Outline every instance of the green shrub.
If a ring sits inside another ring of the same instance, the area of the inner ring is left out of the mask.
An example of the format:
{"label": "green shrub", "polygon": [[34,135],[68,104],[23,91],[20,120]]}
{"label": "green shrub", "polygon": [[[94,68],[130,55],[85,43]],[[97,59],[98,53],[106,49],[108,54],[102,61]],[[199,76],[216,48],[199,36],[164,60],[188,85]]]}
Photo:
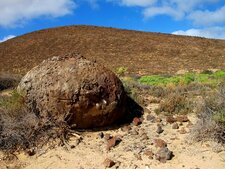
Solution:
{"label": "green shrub", "polygon": [[205,84],[216,85],[225,79],[225,71],[218,71],[214,73],[206,73],[204,72],[199,74],[197,73],[187,73],[183,75],[168,76],[156,75],[146,76],[142,76],[139,80],[140,83],[153,86],[164,86],[172,84],[177,85],[179,84],[183,84],[187,85],[191,83],[201,83]]}

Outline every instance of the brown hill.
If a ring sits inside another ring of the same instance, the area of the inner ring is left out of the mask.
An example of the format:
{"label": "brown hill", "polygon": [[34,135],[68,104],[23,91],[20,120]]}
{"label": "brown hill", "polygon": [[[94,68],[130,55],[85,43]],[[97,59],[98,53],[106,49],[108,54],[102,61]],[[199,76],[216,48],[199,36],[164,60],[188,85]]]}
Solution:
{"label": "brown hill", "polygon": [[30,33],[12,39],[0,44],[0,72],[10,72],[23,74],[46,58],[58,55],[63,55],[72,52],[77,52],[83,55],[87,58],[99,62],[112,69],[122,66],[128,67],[129,72],[142,73],[140,74],[163,73],[173,73],[181,69],[207,69],[212,68],[225,69],[225,41],[221,40],[215,40],[202,38],[190,37],[153,33],[142,32],[90,26],[67,26],[43,30]]}

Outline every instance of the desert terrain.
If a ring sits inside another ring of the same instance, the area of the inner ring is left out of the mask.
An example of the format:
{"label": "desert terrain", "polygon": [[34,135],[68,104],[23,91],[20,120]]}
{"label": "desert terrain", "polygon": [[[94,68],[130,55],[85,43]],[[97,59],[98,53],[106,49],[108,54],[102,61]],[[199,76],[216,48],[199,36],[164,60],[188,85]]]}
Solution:
{"label": "desert terrain", "polygon": [[[17,147],[11,151],[4,142],[6,135],[0,135],[0,168],[5,169],[11,168],[39,169],[71,168],[82,169],[102,169],[106,168],[133,169],[225,169],[225,120],[224,116],[225,106],[225,60],[225,41],[202,38],[133,31],[110,28],[82,26],[70,26],[43,30],[26,34],[7,41],[0,44],[0,112],[9,109],[10,105],[17,106],[18,97],[15,90],[22,76],[46,59],[56,56],[64,55],[68,53],[75,52],[113,71],[121,80],[128,95],[143,108],[142,116],[133,117],[131,121],[102,128],[80,129],[76,130],[67,137],[66,143],[50,138],[48,143],[39,147],[35,145],[26,149]],[[213,111],[209,118],[207,113]],[[4,131],[4,123],[0,129]],[[203,113],[207,114],[206,118]]]}

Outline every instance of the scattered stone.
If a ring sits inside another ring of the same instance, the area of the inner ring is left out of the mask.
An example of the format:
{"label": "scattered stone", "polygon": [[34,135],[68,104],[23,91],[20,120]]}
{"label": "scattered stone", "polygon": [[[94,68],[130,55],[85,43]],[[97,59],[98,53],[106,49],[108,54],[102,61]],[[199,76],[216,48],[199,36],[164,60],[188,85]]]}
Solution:
{"label": "scattered stone", "polygon": [[162,148],[167,146],[167,144],[164,140],[160,139],[154,139],[154,142],[153,140],[155,147],[157,147]]}
{"label": "scattered stone", "polygon": [[114,137],[112,137],[112,138],[108,140],[107,144],[107,148],[108,152],[112,147],[114,147],[119,144],[122,140],[120,137],[116,136]]}
{"label": "scattered stone", "polygon": [[172,116],[167,116],[166,118],[166,122],[171,124],[177,121],[176,118],[175,118]]}
{"label": "scattered stone", "polygon": [[155,122],[159,123],[163,120],[159,117],[157,117],[155,120]]}
{"label": "scattered stone", "polygon": [[160,125],[158,125],[157,128],[156,132],[159,134],[160,134],[164,131]]}
{"label": "scattered stone", "polygon": [[103,163],[106,168],[110,168],[116,164],[115,162],[108,158],[106,158]]}
{"label": "scattered stone", "polygon": [[150,150],[146,150],[144,153],[144,155],[148,156],[149,159],[153,159],[154,153]]}
{"label": "scattered stone", "polygon": [[148,120],[146,121],[154,122],[156,118],[154,117],[156,116],[151,115],[147,115],[146,119]]}
{"label": "scattered stone", "polygon": [[133,122],[134,126],[137,126],[141,124],[142,122],[142,120],[140,118],[136,117],[133,119]]}
{"label": "scattered stone", "polygon": [[190,121],[186,115],[180,115],[176,117],[176,120],[179,122],[186,122]]}
{"label": "scattered stone", "polygon": [[104,136],[105,140],[108,140],[112,138],[113,137],[109,134],[107,132]]}
{"label": "scattered stone", "polygon": [[99,133],[98,134],[98,135],[100,139],[104,138],[104,134],[105,133],[101,132]]}
{"label": "scattered stone", "polygon": [[27,151],[28,155],[31,156],[32,156],[36,154],[35,149],[31,149]]}
{"label": "scattered stone", "polygon": [[175,122],[172,126],[172,129],[179,129],[179,125],[176,123]]}
{"label": "scattered stone", "polygon": [[155,155],[156,160],[160,160],[158,161],[165,163],[167,160],[171,160],[173,156],[173,152],[168,149],[167,147],[164,147],[160,149]]}

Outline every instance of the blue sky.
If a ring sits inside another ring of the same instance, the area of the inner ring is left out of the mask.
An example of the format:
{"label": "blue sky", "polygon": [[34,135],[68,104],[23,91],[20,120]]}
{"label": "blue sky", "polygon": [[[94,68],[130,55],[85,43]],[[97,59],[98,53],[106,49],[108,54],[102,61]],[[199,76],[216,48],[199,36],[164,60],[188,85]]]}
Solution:
{"label": "blue sky", "polygon": [[225,39],[225,0],[0,0],[0,9],[1,13],[0,18],[0,42],[30,32],[37,30],[53,27],[69,25],[91,25],[111,27],[143,31],[152,32],[170,33],[184,35],[199,36],[220,39]]}

